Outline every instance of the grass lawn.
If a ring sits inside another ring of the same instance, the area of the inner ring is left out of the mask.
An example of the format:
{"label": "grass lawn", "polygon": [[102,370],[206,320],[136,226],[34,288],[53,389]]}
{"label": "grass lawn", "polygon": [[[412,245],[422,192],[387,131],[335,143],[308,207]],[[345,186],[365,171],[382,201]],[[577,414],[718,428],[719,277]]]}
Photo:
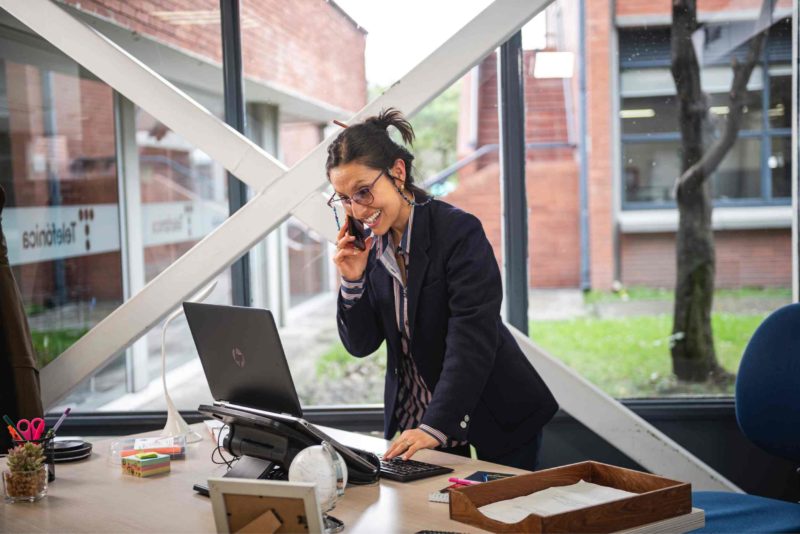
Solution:
{"label": "grass lawn", "polygon": [[[683,394],[733,394],[733,385],[721,388],[704,385],[679,385],[672,376],[669,346],[672,317],[664,315],[601,319],[587,318],[551,321],[531,321],[530,336],[537,343],[611,396],[618,397],[644,397]],[[764,319],[765,315],[720,314],[712,315],[712,324],[718,360],[725,369],[735,373],[745,347],[755,329]]]}
{"label": "grass lawn", "polygon": [[[634,398],[691,395],[732,395],[734,385],[698,384],[678,383],[672,372],[670,352],[670,336],[672,318],[671,314],[635,315],[609,318],[585,317],[566,320],[537,320],[530,323],[531,339],[610,395],[617,398]],[[766,313],[719,313],[712,314],[712,325],[718,361],[728,371],[736,373],[743,352],[754,331],[767,315]],[[384,374],[385,370],[385,346],[378,350],[379,356],[359,360],[348,355],[340,343],[336,343],[317,362],[317,377],[339,379],[355,372]],[[583,297],[586,305],[618,301],[673,300],[672,290],[632,287],[616,293],[606,292],[589,292]],[[715,290],[715,299],[780,299],[791,302],[791,290],[743,288],[732,290]]]}
{"label": "grass lawn", "polygon": [[[669,301],[674,301],[674,290],[670,289],[632,286],[616,292],[604,291],[589,291],[584,294],[584,303],[589,304],[611,302],[619,302],[648,300]],[[733,289],[715,289],[714,294],[715,301],[724,298],[780,298],[790,302],[792,297],[791,288],[746,288]]]}
{"label": "grass lawn", "polygon": [[42,331],[32,331],[31,333],[34,349],[37,355],[39,367],[41,369],[53,360],[73,344],[89,330],[88,329],[66,329]]}
{"label": "grass lawn", "polygon": [[386,356],[385,341],[374,354],[365,358],[357,358],[349,354],[344,347],[341,342],[337,341],[320,357],[316,364],[316,374],[318,378],[331,379],[339,379],[344,378],[347,374],[358,370],[377,373],[381,377],[384,375],[386,366]]}

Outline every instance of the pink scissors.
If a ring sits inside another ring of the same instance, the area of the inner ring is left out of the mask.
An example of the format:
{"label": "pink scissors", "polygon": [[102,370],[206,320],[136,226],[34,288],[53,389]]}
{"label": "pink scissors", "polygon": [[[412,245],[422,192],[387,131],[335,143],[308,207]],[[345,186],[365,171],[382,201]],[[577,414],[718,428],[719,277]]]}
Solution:
{"label": "pink scissors", "polygon": [[41,418],[35,418],[30,421],[26,419],[21,419],[16,423],[16,428],[20,435],[26,440],[38,440],[41,436],[45,427],[45,421]]}

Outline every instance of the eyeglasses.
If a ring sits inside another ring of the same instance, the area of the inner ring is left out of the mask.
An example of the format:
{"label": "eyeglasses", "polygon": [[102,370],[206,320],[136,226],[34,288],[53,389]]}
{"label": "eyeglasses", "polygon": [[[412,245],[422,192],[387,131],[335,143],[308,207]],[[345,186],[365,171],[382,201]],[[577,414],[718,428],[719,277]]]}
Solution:
{"label": "eyeglasses", "polygon": [[326,204],[335,211],[335,203],[339,202],[345,206],[351,206],[352,202],[356,203],[363,206],[370,206],[374,200],[374,197],[372,191],[378,180],[385,174],[385,170],[382,170],[378,176],[372,181],[370,185],[359,188],[351,197],[343,197],[334,193]]}

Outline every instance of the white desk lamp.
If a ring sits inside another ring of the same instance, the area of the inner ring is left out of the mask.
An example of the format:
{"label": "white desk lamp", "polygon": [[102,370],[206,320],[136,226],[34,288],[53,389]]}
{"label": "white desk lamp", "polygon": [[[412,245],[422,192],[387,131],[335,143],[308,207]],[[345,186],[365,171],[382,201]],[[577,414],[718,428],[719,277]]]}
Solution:
{"label": "white desk lamp", "polygon": [[[168,326],[171,321],[183,314],[183,307],[181,306],[166,319],[162,328],[162,342],[161,346],[162,364],[162,380],[165,398],[167,406],[167,419],[166,424],[162,432],[162,436],[169,437],[185,436],[187,443],[193,443],[202,440],[202,436],[198,433],[191,429],[187,423],[180,414],[174,404],[168,392],[166,381],[166,358],[165,337]],[[201,302],[206,299],[215,287],[217,282],[215,280],[194,297],[190,302]]]}

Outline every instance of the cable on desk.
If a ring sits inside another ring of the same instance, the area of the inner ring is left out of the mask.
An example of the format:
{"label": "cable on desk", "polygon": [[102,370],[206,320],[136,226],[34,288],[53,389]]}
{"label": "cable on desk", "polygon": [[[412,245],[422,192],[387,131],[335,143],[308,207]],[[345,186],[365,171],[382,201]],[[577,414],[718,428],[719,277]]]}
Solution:
{"label": "cable on desk", "polygon": [[[212,451],[211,458],[212,462],[217,465],[226,465],[229,471],[237,460],[238,462],[238,457],[226,458],[223,452],[224,448],[221,441],[223,435],[223,431],[229,426],[224,424],[217,435],[217,444],[216,448]],[[215,458],[217,454],[219,457],[220,461]]]}

